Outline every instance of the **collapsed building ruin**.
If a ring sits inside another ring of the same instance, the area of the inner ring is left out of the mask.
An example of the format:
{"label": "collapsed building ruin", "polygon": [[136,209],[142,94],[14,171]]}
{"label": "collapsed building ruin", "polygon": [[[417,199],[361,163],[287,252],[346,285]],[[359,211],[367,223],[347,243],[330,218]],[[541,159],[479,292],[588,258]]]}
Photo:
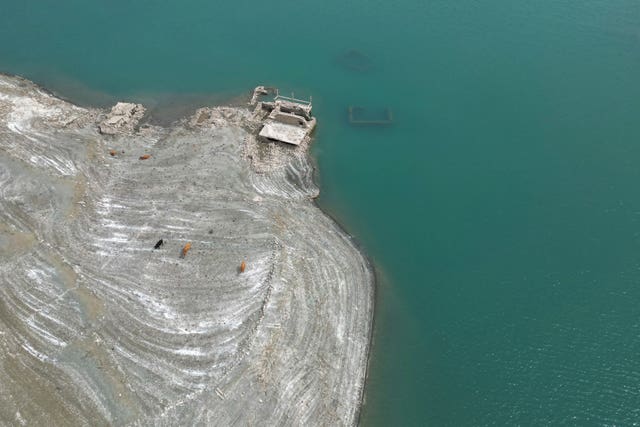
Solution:
{"label": "collapsed building ruin", "polygon": [[[263,86],[257,86],[254,91],[250,104],[255,106],[254,115],[263,121],[263,125],[258,134],[259,139],[265,142],[281,142],[297,146],[309,137],[316,125],[316,119],[311,115],[312,105],[312,98],[305,100],[280,95],[277,88],[267,88]],[[262,101],[258,99],[270,95],[274,96],[272,101]]]}

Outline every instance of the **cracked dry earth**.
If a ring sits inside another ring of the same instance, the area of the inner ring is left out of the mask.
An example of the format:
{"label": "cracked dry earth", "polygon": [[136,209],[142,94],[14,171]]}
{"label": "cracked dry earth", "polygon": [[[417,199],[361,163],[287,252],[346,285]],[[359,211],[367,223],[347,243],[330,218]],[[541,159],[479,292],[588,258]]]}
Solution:
{"label": "cracked dry earth", "polygon": [[[148,126],[136,132],[112,136],[98,134],[97,125],[106,112],[76,107],[16,77],[0,76],[0,425],[355,425],[363,393],[373,309],[373,275],[368,263],[350,239],[312,200],[318,192],[306,154],[257,144],[251,132],[251,114],[243,109],[217,108],[208,110],[209,118],[191,126],[186,120],[169,128]],[[188,241],[192,247],[183,260],[178,256]],[[162,237],[166,243],[155,251],[154,244]]]}

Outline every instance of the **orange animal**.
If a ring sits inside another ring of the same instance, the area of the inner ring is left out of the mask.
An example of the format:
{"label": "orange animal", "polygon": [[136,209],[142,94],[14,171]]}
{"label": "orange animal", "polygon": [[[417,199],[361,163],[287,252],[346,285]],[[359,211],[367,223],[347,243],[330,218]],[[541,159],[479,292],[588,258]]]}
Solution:
{"label": "orange animal", "polygon": [[110,150],[109,154],[112,156],[115,156],[117,153],[117,151],[115,150]]}
{"label": "orange animal", "polygon": [[181,256],[181,258],[185,258],[187,254],[191,247],[191,243],[189,242],[187,243],[186,243],[182,249]]}
{"label": "orange animal", "polygon": [[246,264],[245,261],[242,261],[241,265],[240,263],[240,273],[243,273],[244,272],[246,268]]}
{"label": "orange animal", "polygon": [[150,158],[152,156],[148,154],[146,154],[141,156],[140,155],[139,160],[145,160]]}

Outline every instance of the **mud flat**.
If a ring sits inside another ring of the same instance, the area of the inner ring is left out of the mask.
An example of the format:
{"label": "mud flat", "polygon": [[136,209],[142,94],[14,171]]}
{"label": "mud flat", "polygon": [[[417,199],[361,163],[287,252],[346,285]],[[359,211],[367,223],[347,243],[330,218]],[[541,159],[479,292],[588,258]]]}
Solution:
{"label": "mud flat", "polygon": [[[126,123],[104,111],[79,108],[48,94],[22,78],[0,76],[0,425],[352,425],[356,423],[365,379],[373,306],[373,273],[351,239],[312,203],[318,193],[304,146],[297,149],[258,143],[254,137],[257,124],[249,110],[223,107],[199,110],[195,116],[168,128],[140,125],[140,108],[117,108]],[[113,135],[100,134],[99,124],[107,122]],[[187,242],[192,246],[185,258],[178,257]],[[159,238],[166,243],[154,250]]]}

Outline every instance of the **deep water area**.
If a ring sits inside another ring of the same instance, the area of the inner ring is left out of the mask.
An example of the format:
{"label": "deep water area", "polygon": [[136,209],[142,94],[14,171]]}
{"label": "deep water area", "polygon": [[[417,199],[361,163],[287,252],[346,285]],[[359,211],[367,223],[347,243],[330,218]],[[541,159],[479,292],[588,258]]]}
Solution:
{"label": "deep water area", "polygon": [[[43,0],[2,4],[0,13],[0,71],[21,75],[81,105],[107,105],[118,99],[139,100],[171,117],[173,111],[211,102],[230,102],[258,84],[277,86],[300,97],[312,95],[318,123],[313,148],[318,167],[319,204],[353,234],[375,263],[378,277],[374,341],[361,425],[625,425],[640,421],[640,368],[637,357],[640,347],[640,193],[640,143],[640,4],[635,0],[439,1],[261,2],[241,0],[224,4],[195,0],[179,2],[71,1],[52,3]],[[354,124],[349,122],[349,106],[379,118],[379,111],[392,111],[392,124]]]}

